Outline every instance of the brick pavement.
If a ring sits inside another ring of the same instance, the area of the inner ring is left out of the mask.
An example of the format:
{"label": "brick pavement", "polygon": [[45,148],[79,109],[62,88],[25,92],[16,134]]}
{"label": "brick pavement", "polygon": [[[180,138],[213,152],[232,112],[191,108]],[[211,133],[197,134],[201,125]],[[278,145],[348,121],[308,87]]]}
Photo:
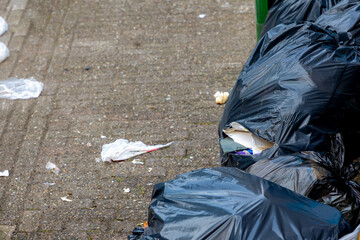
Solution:
{"label": "brick pavement", "polygon": [[[11,76],[26,77],[33,76],[46,85],[39,99],[9,101],[0,99],[0,171],[9,169],[10,177],[0,177],[0,238],[10,239],[124,239],[137,224],[145,221],[153,184],[172,178],[178,174],[202,167],[218,166],[217,125],[223,110],[223,106],[217,106],[212,95],[218,90],[230,90],[255,43],[255,25],[253,0],[234,1],[208,0],[204,1],[140,0],[136,1],[116,0],[103,1],[97,0],[0,0],[0,15],[6,19],[10,30],[0,38],[9,46],[11,57],[0,65],[0,80]],[[151,153],[140,157],[145,162],[144,166],[134,165],[129,161],[111,164],[98,163],[95,158],[100,158],[101,146],[120,138],[143,141],[149,145],[175,141],[170,148]],[[48,161],[55,163],[62,170],[58,176],[44,169]],[[74,201],[65,203],[60,198],[67,195]],[[130,193],[124,193],[124,187],[130,187]],[[46,181],[56,184],[52,186],[45,185]],[[199,18],[198,14],[206,14],[205,18]],[[93,146],[87,147],[89,141]]]}

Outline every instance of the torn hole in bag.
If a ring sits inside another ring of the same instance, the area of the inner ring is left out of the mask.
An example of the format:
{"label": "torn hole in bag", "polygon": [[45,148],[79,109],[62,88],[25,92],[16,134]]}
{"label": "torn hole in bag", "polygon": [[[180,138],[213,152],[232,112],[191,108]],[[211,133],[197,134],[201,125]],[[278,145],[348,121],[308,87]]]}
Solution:
{"label": "torn hole in bag", "polygon": [[274,146],[274,143],[261,138],[252,133],[247,129],[240,124],[236,122],[232,122],[229,127],[223,129],[223,132],[228,136],[235,142],[247,148],[245,149],[240,151],[236,151],[237,154],[242,155],[250,155],[259,154],[263,151]]}

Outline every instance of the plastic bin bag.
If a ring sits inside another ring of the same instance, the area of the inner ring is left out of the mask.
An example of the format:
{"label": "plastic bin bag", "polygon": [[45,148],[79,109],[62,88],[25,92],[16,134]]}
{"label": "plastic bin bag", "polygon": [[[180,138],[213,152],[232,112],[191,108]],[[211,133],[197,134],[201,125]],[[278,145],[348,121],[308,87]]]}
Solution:
{"label": "plastic bin bag", "polygon": [[360,209],[360,185],[352,180],[357,174],[359,169],[358,164],[355,163],[345,168],[338,166],[327,166],[323,164],[325,160],[331,163],[335,161],[330,160],[331,156],[327,155],[322,155],[316,152],[303,152],[284,156],[279,156],[273,159],[263,159],[256,162],[245,170],[256,176],[261,177],[315,200],[336,208],[341,211],[346,220],[354,227],[360,224],[360,217],[359,213]]}
{"label": "plastic bin bag", "polygon": [[[274,144],[274,146],[261,152],[260,156],[251,157],[253,161],[260,159],[290,154],[302,151],[315,151],[324,152],[331,151],[331,143],[333,136],[340,132],[355,132],[359,130],[360,108],[360,85],[358,80],[360,75],[360,36],[357,32],[360,27],[360,1],[344,4],[343,8],[330,10],[324,14],[314,23],[284,25],[280,24],[269,31],[260,41],[245,65],[228,99],[219,127],[219,134],[221,139],[227,137],[223,130],[235,121],[243,126],[252,133]],[[223,159],[222,164],[226,166],[235,164],[226,162],[232,159]],[[336,19],[340,19],[343,24],[339,24]]]}
{"label": "plastic bin bag", "polygon": [[288,239],[335,239],[351,231],[349,224],[345,221],[340,212],[336,209],[312,200],[269,181],[252,175],[235,168],[212,168],[192,171],[178,176],[172,180],[155,185],[149,209],[148,227],[140,239],[246,239]]}
{"label": "plastic bin bag", "polygon": [[272,28],[279,24],[302,23],[306,21],[310,21],[314,22],[319,16],[337,4],[341,0],[277,0],[272,6],[269,10],[268,14],[261,32],[261,37]]}
{"label": "plastic bin bag", "polygon": [[[223,131],[235,122],[241,125],[260,138],[273,143],[273,147],[266,149],[257,155],[240,155],[235,152],[222,154],[222,165],[253,169],[252,173],[269,179],[287,187],[294,183],[293,190],[335,207],[342,211],[353,226],[359,223],[360,185],[352,180],[358,172],[358,166],[352,163],[353,159],[359,156],[359,149],[348,154],[346,150],[350,139],[355,139],[359,130],[360,110],[360,1],[345,0],[323,14],[313,23],[307,22],[303,24],[278,25],[265,34],[246,63],[228,99],[219,127],[220,140],[229,136]],[[310,179],[303,178],[285,179],[280,176],[287,171],[289,176],[299,171],[305,178],[306,174],[302,170],[302,163],[297,166],[291,157],[311,151],[314,155],[306,158],[306,162],[313,161],[330,174],[313,177],[320,169],[307,164],[305,166],[310,172]],[[278,165],[280,158],[285,165]],[[305,187],[295,188],[302,185]]]}

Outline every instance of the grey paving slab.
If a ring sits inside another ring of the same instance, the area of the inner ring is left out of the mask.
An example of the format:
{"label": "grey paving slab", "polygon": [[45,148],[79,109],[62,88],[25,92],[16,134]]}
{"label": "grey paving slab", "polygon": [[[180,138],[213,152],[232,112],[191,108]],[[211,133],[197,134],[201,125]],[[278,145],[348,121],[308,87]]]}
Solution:
{"label": "grey paving slab", "polygon": [[[119,1],[23,0],[0,0],[0,14],[9,22],[9,31],[0,38],[8,45],[11,53],[10,57],[0,65],[0,80],[11,76],[24,77],[33,76],[44,84],[44,91],[38,99],[16,101],[0,100],[0,171],[8,169],[11,176],[0,179],[0,234],[12,239],[124,239],[138,223],[146,222],[148,206],[154,184],[170,179],[179,174],[199,168],[220,165],[217,137],[217,125],[224,107],[215,104],[213,95],[217,90],[230,91],[242,67],[255,45],[255,22],[253,1],[164,1],[160,0],[140,1]],[[135,165],[129,161],[112,164],[98,162],[102,145],[114,141],[119,138],[126,138],[133,141],[142,141],[148,144],[156,144],[175,141],[170,148],[139,156],[145,165]],[[62,171],[57,175],[45,168],[47,161],[55,163]],[[65,195],[73,201],[67,202],[60,199]],[[129,193],[124,192],[123,188],[131,188]],[[205,18],[199,18],[198,14],[206,14]]]}

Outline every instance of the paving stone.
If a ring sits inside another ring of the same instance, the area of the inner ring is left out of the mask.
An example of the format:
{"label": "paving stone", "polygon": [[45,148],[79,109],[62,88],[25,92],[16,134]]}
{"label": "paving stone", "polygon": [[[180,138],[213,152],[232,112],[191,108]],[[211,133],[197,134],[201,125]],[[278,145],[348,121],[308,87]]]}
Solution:
{"label": "paving stone", "polygon": [[16,226],[12,226],[0,225],[0,239],[3,240],[10,240],[12,236],[14,231],[15,231]]}
{"label": "paving stone", "polygon": [[[38,99],[19,101],[0,100],[0,169],[9,169],[11,176],[6,179],[0,179],[0,225],[15,226],[13,239],[125,239],[135,226],[147,220],[147,210],[154,184],[167,180],[181,173],[202,167],[219,165],[218,153],[217,128],[224,106],[217,106],[212,95],[218,90],[229,91],[234,84],[241,69],[255,44],[255,27],[254,6],[251,0],[229,2],[231,8],[222,7],[223,3],[208,0],[202,3],[191,1],[137,1],[131,4],[124,0],[114,1],[89,1],[85,5],[80,1],[0,0],[0,13],[9,22],[10,30],[2,38],[11,49],[11,56],[1,64],[0,80],[10,76],[25,77],[33,76],[45,85],[44,90]],[[140,156],[145,165],[134,165],[131,160],[110,164],[99,162],[102,145],[120,138],[156,144],[174,141],[171,147]],[[61,170],[59,176],[44,168],[48,161],[54,162]],[[72,202],[64,202],[60,198],[71,193]],[[197,15],[206,12],[208,17],[199,21]],[[130,193],[124,193],[123,188],[131,188]],[[43,183],[56,183],[52,187]]]}
{"label": "paving stone", "polygon": [[21,226],[20,224],[19,230],[25,232],[36,232],[39,226],[39,222],[38,221],[41,215],[41,212],[39,211],[25,211],[23,216]]}

